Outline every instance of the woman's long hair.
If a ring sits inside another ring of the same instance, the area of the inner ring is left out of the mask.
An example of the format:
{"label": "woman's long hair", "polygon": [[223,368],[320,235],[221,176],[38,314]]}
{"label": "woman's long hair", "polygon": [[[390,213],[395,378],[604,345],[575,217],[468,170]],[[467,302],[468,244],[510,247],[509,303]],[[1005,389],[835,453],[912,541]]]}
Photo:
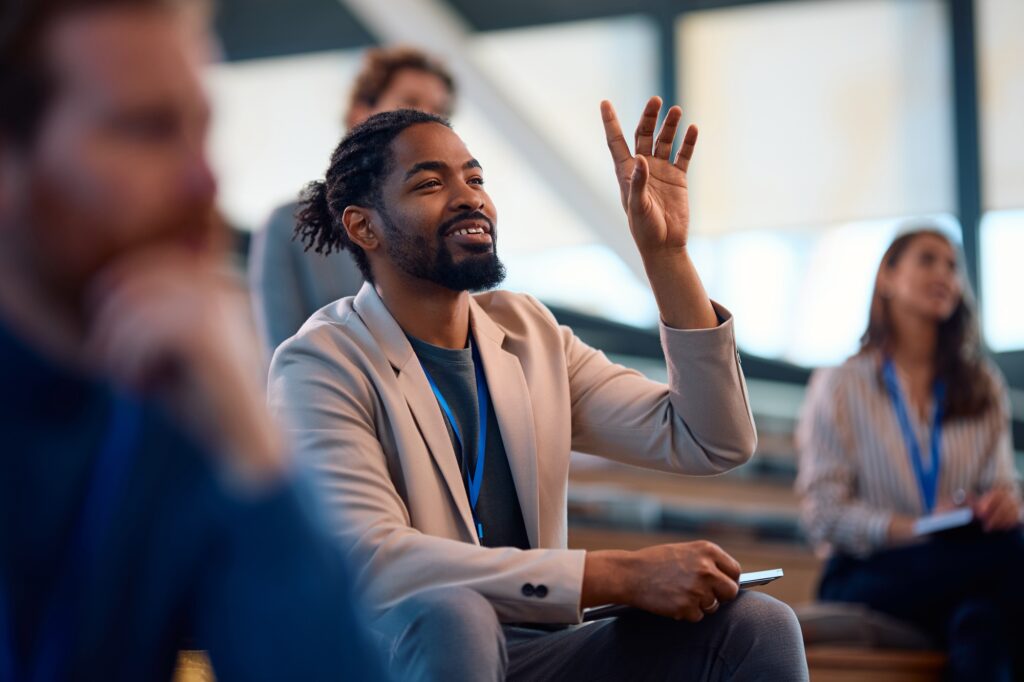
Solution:
{"label": "woman's long hair", "polygon": [[[935,379],[943,381],[946,386],[944,417],[974,417],[986,411],[992,404],[992,388],[990,379],[983,366],[983,358],[974,300],[968,283],[961,275],[961,294],[959,303],[950,317],[939,324],[934,369]],[[861,338],[858,355],[873,353],[883,356],[891,353],[894,335],[890,302],[880,294],[880,280],[883,272],[896,266],[914,240],[925,235],[935,236],[953,246],[948,237],[934,227],[924,227],[905,232],[897,237],[887,249],[879,265],[871,300],[868,326]],[[879,382],[883,381],[879,367]]]}

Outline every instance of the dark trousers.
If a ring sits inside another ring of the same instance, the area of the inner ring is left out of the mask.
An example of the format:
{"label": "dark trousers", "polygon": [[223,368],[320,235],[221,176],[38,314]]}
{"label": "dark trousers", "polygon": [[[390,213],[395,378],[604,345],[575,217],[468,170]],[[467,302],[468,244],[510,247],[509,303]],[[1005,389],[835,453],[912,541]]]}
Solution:
{"label": "dark trousers", "polygon": [[[975,526],[935,537],[925,544],[881,551],[863,560],[841,555],[834,556],[826,567],[819,590],[819,598],[824,601],[860,603],[914,625],[928,634],[949,653],[948,680],[995,681],[1024,680],[1021,652],[1024,647],[1024,535],[1019,531],[985,534]],[[1013,658],[1017,659],[1015,678]]]}
{"label": "dark trousers", "polygon": [[791,608],[758,592],[742,592],[735,601],[723,604],[719,611],[696,624],[647,615],[613,618],[584,625],[550,629],[500,624],[490,601],[466,587],[447,587],[419,593],[398,604],[374,625],[391,663],[393,678],[405,682],[666,682],[671,681],[734,682],[807,682],[808,674],[799,625]]}

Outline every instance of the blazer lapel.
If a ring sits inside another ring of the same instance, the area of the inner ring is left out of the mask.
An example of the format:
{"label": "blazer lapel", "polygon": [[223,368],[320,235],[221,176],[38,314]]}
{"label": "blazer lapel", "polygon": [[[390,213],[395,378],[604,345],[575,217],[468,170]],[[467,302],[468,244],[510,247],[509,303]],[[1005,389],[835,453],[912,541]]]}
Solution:
{"label": "blazer lapel", "polygon": [[389,360],[393,368],[397,370],[397,381],[428,449],[446,483],[453,502],[465,526],[468,536],[478,541],[467,494],[462,480],[457,457],[436,399],[409,341],[382,301],[372,285],[365,283],[354,300],[354,307]]}
{"label": "blazer lapel", "polygon": [[471,297],[471,324],[483,364],[488,386],[516,489],[531,547],[539,547],[539,509],[536,441],[533,421],[534,417],[527,384],[518,358],[502,348],[504,333]]}

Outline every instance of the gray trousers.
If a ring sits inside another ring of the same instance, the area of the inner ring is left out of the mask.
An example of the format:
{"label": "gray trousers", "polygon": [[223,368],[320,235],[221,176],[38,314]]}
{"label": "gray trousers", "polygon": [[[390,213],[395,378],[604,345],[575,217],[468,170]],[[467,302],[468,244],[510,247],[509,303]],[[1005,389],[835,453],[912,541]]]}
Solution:
{"label": "gray trousers", "polygon": [[373,625],[385,646],[395,680],[447,682],[501,680],[541,681],[546,680],[659,680],[807,681],[808,674],[800,628],[790,607],[759,592],[743,591],[738,598],[698,623],[679,622],[645,613],[552,630],[500,623],[491,604],[478,593],[467,588],[443,588],[415,595],[395,606]]}

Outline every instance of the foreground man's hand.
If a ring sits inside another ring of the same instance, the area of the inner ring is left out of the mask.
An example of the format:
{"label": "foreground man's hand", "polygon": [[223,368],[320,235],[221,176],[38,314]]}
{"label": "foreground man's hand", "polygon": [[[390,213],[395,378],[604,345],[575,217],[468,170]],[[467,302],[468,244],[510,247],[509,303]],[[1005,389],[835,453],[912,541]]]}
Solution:
{"label": "foreground man's hand", "polygon": [[87,351],[93,367],[102,375],[132,389],[159,397],[171,413],[205,445],[224,457],[227,470],[245,483],[258,484],[275,480],[285,468],[281,436],[266,412],[259,345],[246,322],[244,299],[231,290],[212,258],[173,248],[159,248],[123,259],[105,270],[90,287],[90,331]]}
{"label": "foreground man's hand", "polygon": [[670,159],[673,144],[682,116],[679,106],[669,108],[661,129],[655,138],[656,125],[662,102],[660,98],[654,97],[648,101],[635,133],[635,155],[631,154],[612,105],[607,100],[600,103],[607,144],[613,160],[622,204],[627,215],[630,231],[637,246],[663,320],[668,326],[679,329],[711,328],[717,325],[717,317],[690,259],[687,247],[690,225],[687,173],[697,140],[697,127],[688,126],[675,159]]}
{"label": "foreground man's hand", "polygon": [[633,606],[662,616],[695,622],[717,611],[719,604],[735,599],[739,592],[738,580],[741,572],[740,564],[715,544],[705,541],[661,545],[634,551],[611,550],[588,552],[585,565],[581,605],[585,608],[609,603]]}

